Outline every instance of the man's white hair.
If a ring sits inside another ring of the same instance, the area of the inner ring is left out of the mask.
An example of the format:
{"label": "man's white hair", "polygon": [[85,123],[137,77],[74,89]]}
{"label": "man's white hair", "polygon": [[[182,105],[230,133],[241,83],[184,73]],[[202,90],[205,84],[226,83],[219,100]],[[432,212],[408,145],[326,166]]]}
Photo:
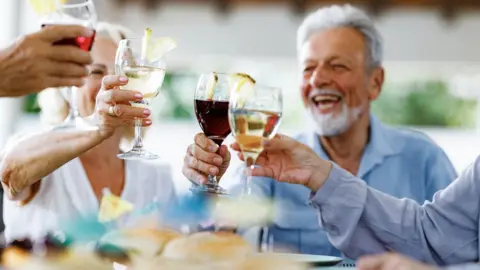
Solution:
{"label": "man's white hair", "polygon": [[365,39],[367,47],[368,67],[371,68],[381,66],[383,59],[383,42],[380,34],[371,18],[363,11],[348,4],[344,5],[334,5],[327,7],[321,8],[307,16],[298,30],[297,35],[297,49],[300,53],[302,47],[309,39],[313,34],[319,31],[339,27],[350,27],[355,29],[361,33]]}

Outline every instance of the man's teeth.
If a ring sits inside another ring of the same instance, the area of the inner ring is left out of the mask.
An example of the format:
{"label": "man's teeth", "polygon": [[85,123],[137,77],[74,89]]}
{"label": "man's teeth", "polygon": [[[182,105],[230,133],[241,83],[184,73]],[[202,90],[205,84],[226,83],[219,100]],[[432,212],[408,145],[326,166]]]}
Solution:
{"label": "man's teeth", "polygon": [[335,103],[328,103],[324,104],[320,103],[316,106],[321,110],[325,110],[332,109],[335,105]]}
{"label": "man's teeth", "polygon": [[318,95],[320,96],[315,96],[313,99],[313,101],[317,103],[327,101],[339,101],[340,99],[340,97],[331,95]]}

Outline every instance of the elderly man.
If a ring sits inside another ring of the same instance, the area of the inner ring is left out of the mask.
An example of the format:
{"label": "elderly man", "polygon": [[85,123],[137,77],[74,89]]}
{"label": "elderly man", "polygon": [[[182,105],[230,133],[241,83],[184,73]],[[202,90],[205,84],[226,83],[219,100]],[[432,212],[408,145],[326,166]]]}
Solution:
{"label": "elderly man", "polygon": [[0,51],[0,97],[15,97],[37,92],[49,87],[75,86],[79,86],[83,85],[83,79],[87,74],[86,65],[91,64],[91,58],[89,52],[84,51],[77,47],[73,46],[55,46],[55,42],[65,39],[81,36],[89,36],[93,35],[93,31],[80,26],[62,26],[58,25],[44,28],[40,31],[20,38],[9,47]]}
{"label": "elderly man", "polygon": [[[368,186],[364,181],[329,161],[323,160],[309,147],[282,135],[278,136],[265,144],[265,150],[257,160],[258,167],[253,169],[252,175],[272,178],[279,181],[302,185],[309,191],[307,198],[309,203],[318,215],[319,224],[326,231],[331,242],[348,256],[354,258],[365,255],[393,251],[401,253],[409,257],[393,254],[376,255],[362,258],[359,262],[359,269],[411,270],[438,269],[410,260],[416,259],[425,263],[444,266],[449,269],[479,269],[480,265],[474,263],[478,262],[480,257],[479,239],[480,233],[480,157],[446,188],[436,193],[432,202],[427,201],[422,206],[410,199],[398,199]],[[239,151],[239,146],[235,143],[232,148]]]}
{"label": "elderly man", "polygon": [[[381,91],[384,79],[384,71],[382,67],[382,54],[383,48],[380,36],[372,21],[360,10],[348,5],[342,6],[337,5],[321,9],[307,17],[298,30],[298,52],[302,76],[301,93],[304,104],[314,123],[313,131],[306,131],[295,137],[298,141],[307,145],[321,158],[331,160],[354,175],[365,180],[366,184],[400,198],[407,197],[420,202],[430,199],[437,190],[445,187],[456,177],[456,173],[444,152],[425,135],[411,130],[392,128],[384,125],[370,113],[370,103],[378,97]],[[307,198],[310,191],[303,186],[277,182],[270,178],[258,177],[253,180],[253,193],[274,199],[278,210],[273,224],[268,227],[268,235],[277,250],[285,248],[297,252],[341,256],[340,252],[331,245],[325,233],[319,226],[316,211],[307,204]],[[214,143],[203,135],[197,135],[194,144],[188,148],[183,171],[186,177],[192,181],[204,182],[208,173],[222,176],[229,164],[230,157],[227,148],[223,145],[217,153]]]}

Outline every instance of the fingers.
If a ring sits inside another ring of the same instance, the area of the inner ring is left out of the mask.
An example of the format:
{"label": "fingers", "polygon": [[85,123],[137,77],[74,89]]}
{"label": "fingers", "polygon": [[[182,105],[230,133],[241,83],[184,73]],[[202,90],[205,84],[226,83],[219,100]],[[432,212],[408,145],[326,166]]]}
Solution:
{"label": "fingers", "polygon": [[72,38],[76,38],[80,36],[89,37],[93,36],[94,32],[92,29],[86,28],[82,26],[76,25],[48,25],[38,32],[32,35],[38,36],[45,41],[52,43],[64,39]]}
{"label": "fingers", "polygon": [[200,173],[186,166],[183,166],[182,172],[184,176],[192,182],[200,185],[203,184],[205,184],[207,181],[207,176]]}
{"label": "fingers", "polygon": [[230,145],[230,146],[233,150],[237,151],[241,151],[239,144],[236,142]]}
{"label": "fingers", "polygon": [[221,145],[217,153],[223,160],[222,164],[229,164],[229,163],[231,159],[231,155],[226,145]]}
{"label": "fingers", "polygon": [[78,48],[71,46],[56,46],[52,51],[52,52],[49,56],[50,59],[61,62],[65,62],[66,61],[75,63],[81,65],[87,65],[92,63],[92,59],[90,53],[82,50]]}
{"label": "fingers", "polygon": [[197,145],[193,144],[188,147],[186,157],[184,162],[191,168],[197,170],[206,174],[216,175],[220,172],[218,166],[222,165],[223,159],[219,155],[212,153],[207,152]]}
{"label": "fingers", "polygon": [[126,90],[114,89],[116,90],[106,91],[102,91],[98,94],[97,99],[98,102],[102,102],[110,104],[124,103],[126,104],[131,101],[141,101],[143,98],[143,94],[137,91]]}
{"label": "fingers", "polygon": [[105,90],[111,90],[119,86],[126,85],[128,82],[128,78],[123,76],[113,75],[106,75],[102,80],[102,89]]}
{"label": "fingers", "polygon": [[197,133],[194,139],[195,144],[199,146],[203,149],[207,150],[209,152],[215,153],[217,152],[219,147],[203,133]]}
{"label": "fingers", "polygon": [[275,137],[270,140],[268,140],[264,141],[264,150],[274,151],[274,150],[278,151],[285,150],[291,150],[299,145],[299,143],[291,138],[287,136],[279,134],[278,133]]}
{"label": "fingers", "polygon": [[45,66],[45,69],[47,73],[54,76],[63,77],[84,77],[88,75],[88,71],[86,67],[84,66],[68,62],[62,62],[54,61],[54,62]]}
{"label": "fingers", "polygon": [[253,169],[249,168],[247,168],[247,175],[250,174],[253,176],[259,176],[263,177],[276,178],[273,176],[275,176],[274,172],[271,168],[267,167],[260,166],[258,163],[259,166],[255,166]]}
{"label": "fingers", "polygon": [[[146,127],[151,125],[152,124],[152,120],[150,119],[142,119],[142,127]],[[134,127],[135,125],[135,120],[123,120],[123,121],[125,125]]]}
{"label": "fingers", "polygon": [[128,119],[141,118],[146,118],[150,116],[152,112],[148,109],[136,107],[134,107],[130,105],[122,104],[118,104],[112,105],[105,103],[101,102],[97,104],[97,112],[100,114],[111,116],[109,111],[111,106],[113,106],[113,111],[114,115],[118,118]]}
{"label": "fingers", "polygon": [[184,164],[186,164],[188,168],[195,170],[198,172],[216,176],[219,172],[218,168],[205,162],[199,160],[193,156],[191,155],[186,155],[184,159]]}

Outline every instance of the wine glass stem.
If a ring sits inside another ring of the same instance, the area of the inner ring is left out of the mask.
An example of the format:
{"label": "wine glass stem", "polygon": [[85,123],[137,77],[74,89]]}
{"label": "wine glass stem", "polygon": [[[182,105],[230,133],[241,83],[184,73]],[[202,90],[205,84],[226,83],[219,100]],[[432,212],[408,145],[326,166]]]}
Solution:
{"label": "wine glass stem", "polygon": [[246,180],[244,184],[243,195],[243,196],[247,196],[251,195],[251,187],[252,175],[252,171],[254,167],[254,165],[248,166],[247,164],[247,169],[249,168]]}
{"label": "wine glass stem", "polygon": [[209,186],[216,186],[217,184],[216,176],[210,175],[208,175],[207,181],[206,185]]}
{"label": "wine glass stem", "polygon": [[135,118],[135,136],[133,149],[142,149],[143,147],[142,128],[142,119]]}
{"label": "wine glass stem", "polygon": [[73,118],[77,118],[81,116],[80,115],[77,104],[78,98],[77,100],[78,88],[73,86],[72,86],[70,90],[71,97],[70,98],[71,102],[70,103],[71,111]]}

